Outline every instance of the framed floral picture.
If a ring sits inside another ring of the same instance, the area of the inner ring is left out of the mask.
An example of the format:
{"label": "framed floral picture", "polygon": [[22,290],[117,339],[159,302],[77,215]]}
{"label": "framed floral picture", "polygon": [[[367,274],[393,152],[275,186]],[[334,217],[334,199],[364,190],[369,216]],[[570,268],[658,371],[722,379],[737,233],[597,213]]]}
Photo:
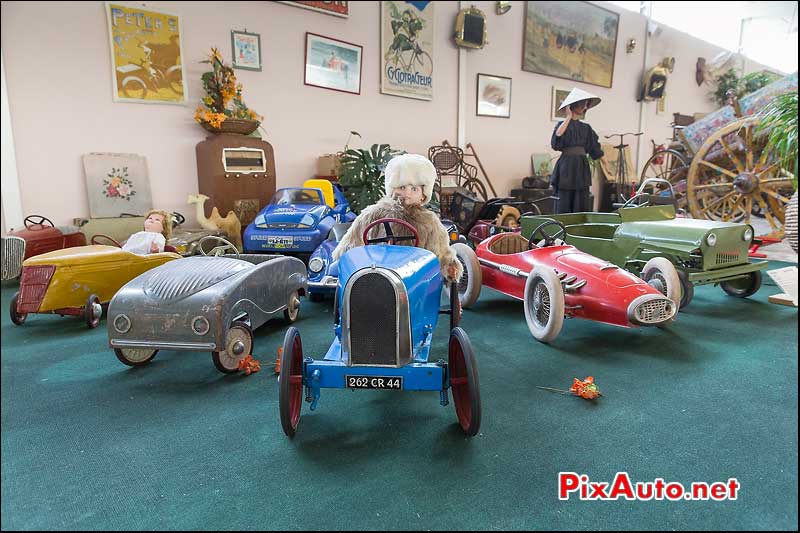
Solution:
{"label": "framed floral picture", "polygon": [[233,68],[240,69],[258,71],[262,71],[261,58],[261,47],[259,34],[233,30],[231,33],[232,51],[233,57],[232,64]]}
{"label": "framed floral picture", "polygon": [[485,116],[506,118],[510,118],[511,88],[511,78],[479,73],[477,76],[477,105],[476,114],[479,116]]}
{"label": "framed floral picture", "polygon": [[361,84],[363,46],[307,32],[305,50],[305,70],[304,83],[307,85],[356,94],[360,94]]}
{"label": "framed floral picture", "polygon": [[93,218],[119,217],[123,213],[140,215],[153,207],[146,159],[143,155],[122,153],[89,153],[83,155],[83,163],[88,194],[90,215]]}

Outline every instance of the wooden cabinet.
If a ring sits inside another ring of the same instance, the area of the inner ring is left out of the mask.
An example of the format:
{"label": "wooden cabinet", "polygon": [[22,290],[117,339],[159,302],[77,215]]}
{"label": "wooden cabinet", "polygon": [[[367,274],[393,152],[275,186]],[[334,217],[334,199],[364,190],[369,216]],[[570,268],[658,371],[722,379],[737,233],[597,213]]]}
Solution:
{"label": "wooden cabinet", "polygon": [[[252,199],[257,200],[259,209],[268,203],[275,191],[276,185],[275,164],[273,148],[269,143],[254,137],[232,134],[214,134],[196,145],[196,154],[199,192],[211,198],[204,204],[206,216],[210,215],[212,207],[217,207],[223,217],[231,210],[235,210],[235,201]],[[243,229],[251,220],[241,220]]]}

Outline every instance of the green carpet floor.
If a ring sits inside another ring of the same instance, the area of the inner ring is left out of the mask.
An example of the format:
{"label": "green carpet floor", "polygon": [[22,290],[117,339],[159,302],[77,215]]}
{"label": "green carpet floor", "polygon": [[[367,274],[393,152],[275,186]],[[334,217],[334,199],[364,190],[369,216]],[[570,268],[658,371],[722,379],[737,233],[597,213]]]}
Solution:
{"label": "green carpet floor", "polygon": [[[697,288],[694,301],[670,328],[621,329],[580,320],[566,321],[560,337],[549,346],[536,342],[528,332],[520,303],[487,289],[462,321],[477,354],[483,407],[481,435],[469,440],[460,433],[452,404],[442,409],[435,393],[323,390],[319,409],[312,414],[305,403],[297,437],[289,441],[280,429],[277,380],[269,368],[287,327],[275,321],[257,330],[255,353],[266,369],[251,376],[220,374],[206,353],[160,352],[151,365],[135,370],[120,364],[107,346],[106,322],[91,332],[77,318],[31,315],[23,327],[11,325],[7,310],[16,286],[2,285],[2,529],[351,529],[786,529],[798,529],[797,310],[767,303],[777,287],[767,285],[751,299],[735,299],[712,286]],[[617,471],[627,471],[635,481],[717,482],[736,477],[742,486],[737,501],[714,502],[624,501],[608,502],[558,501],[556,483],[558,471],[585,473],[595,481],[611,481]],[[299,327],[306,355],[322,356],[332,339],[330,303],[303,302]],[[536,385],[569,389],[573,377],[593,375],[605,395],[595,403],[536,389]],[[447,322],[443,316],[434,340],[434,358],[446,357]]]}

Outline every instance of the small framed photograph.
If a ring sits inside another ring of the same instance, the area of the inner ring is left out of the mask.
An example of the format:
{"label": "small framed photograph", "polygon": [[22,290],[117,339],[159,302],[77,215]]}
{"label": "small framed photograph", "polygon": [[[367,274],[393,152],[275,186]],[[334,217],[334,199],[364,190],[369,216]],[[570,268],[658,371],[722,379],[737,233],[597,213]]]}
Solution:
{"label": "small framed photograph", "polygon": [[262,71],[261,56],[260,35],[243,31],[232,30],[231,33],[232,51],[233,57],[232,64],[233,68],[247,70]]}
{"label": "small framed photograph", "polygon": [[304,84],[348,93],[360,94],[361,82],[363,46],[358,45],[307,32],[305,50],[305,71]]}
{"label": "small framed photograph", "polygon": [[552,92],[551,115],[551,120],[558,122],[566,119],[566,109],[558,110],[561,104],[570,92],[570,89],[563,89],[552,86]]}
{"label": "small framed photograph", "polygon": [[477,76],[477,97],[476,114],[479,116],[485,116],[505,118],[510,118],[511,89],[512,79],[507,77],[498,76],[479,73]]}

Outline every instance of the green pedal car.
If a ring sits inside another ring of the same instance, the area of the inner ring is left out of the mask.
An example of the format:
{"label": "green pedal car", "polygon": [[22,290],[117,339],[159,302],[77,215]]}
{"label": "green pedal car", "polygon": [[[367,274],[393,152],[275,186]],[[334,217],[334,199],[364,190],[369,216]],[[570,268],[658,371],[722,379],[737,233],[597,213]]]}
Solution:
{"label": "green pedal car", "polygon": [[[681,218],[676,218],[674,205],[651,205],[649,194],[636,195],[615,213],[574,213],[554,215],[524,216],[520,219],[522,236],[528,237],[541,225],[549,220],[556,220],[566,227],[566,243],[597,257],[604,259],[641,277],[644,265],[653,257],[664,257],[674,264],[681,282],[682,295],[679,308],[685,308],[693,298],[693,285],[719,284],[726,293],[742,298],[750,296],[759,290],[762,280],[761,270],[767,268],[767,261],[750,262],[747,257],[754,235],[753,227],[748,224]],[[643,201],[640,205],[631,207],[636,200]],[[542,230],[552,231],[553,226]]]}

